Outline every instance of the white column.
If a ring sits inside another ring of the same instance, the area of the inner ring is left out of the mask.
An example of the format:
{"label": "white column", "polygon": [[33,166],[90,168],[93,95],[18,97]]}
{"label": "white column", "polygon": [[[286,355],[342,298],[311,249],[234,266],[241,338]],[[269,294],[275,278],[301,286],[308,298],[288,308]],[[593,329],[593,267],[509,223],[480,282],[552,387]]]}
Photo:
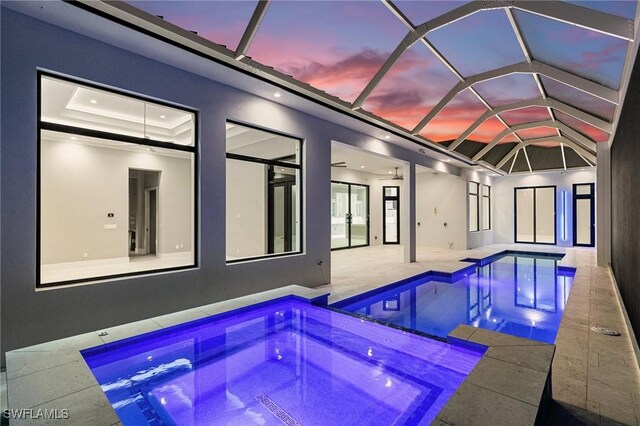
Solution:
{"label": "white column", "polygon": [[404,263],[416,262],[416,167],[414,163],[408,163],[404,165],[403,175],[404,177],[404,193],[401,199],[401,214],[402,218],[401,239],[404,250]]}
{"label": "white column", "polygon": [[609,265],[611,261],[611,179],[610,148],[607,143],[597,143],[597,150],[596,189],[596,238],[597,260],[598,266],[605,267]]}

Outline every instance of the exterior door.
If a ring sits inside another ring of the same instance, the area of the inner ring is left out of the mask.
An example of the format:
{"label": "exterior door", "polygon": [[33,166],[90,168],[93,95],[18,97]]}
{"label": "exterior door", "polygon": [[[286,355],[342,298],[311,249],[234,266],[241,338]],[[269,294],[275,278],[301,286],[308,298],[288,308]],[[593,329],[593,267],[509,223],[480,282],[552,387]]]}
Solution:
{"label": "exterior door", "polygon": [[399,212],[400,208],[400,190],[399,186],[383,186],[383,216],[384,220],[383,227],[383,244],[400,244],[400,216]]}
{"label": "exterior door", "polygon": [[595,242],[595,218],[594,185],[592,182],[587,184],[573,184],[573,242],[574,246],[580,246],[593,247]]}
{"label": "exterior door", "polygon": [[360,247],[369,245],[369,186],[363,185],[332,181],[331,186],[331,248],[335,249]]}

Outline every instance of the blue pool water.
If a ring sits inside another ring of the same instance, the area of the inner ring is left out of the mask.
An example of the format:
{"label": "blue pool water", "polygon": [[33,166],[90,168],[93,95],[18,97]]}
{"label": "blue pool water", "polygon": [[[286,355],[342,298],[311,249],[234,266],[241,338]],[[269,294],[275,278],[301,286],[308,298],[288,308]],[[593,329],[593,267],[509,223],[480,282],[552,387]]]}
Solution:
{"label": "blue pool water", "polygon": [[495,257],[492,262],[453,280],[440,276],[428,275],[365,293],[331,305],[337,308],[371,317],[384,322],[438,336],[447,336],[459,323],[549,343],[554,343],[571,286],[575,269],[558,267],[557,262],[563,256],[520,254],[505,254]]}
{"label": "blue pool water", "polygon": [[124,425],[207,425],[211,424],[238,425],[278,425],[429,424],[479,360],[481,353],[377,324],[310,304],[292,296],[227,314],[220,315],[82,351],[83,356]]}

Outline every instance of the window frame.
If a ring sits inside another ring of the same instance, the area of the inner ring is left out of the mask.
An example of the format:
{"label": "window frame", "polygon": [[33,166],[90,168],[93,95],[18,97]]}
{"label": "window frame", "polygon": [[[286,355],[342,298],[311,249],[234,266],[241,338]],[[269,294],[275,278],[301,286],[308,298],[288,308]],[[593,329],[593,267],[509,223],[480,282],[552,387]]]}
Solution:
{"label": "window frame", "polygon": [[[467,198],[469,201],[468,218],[467,222],[469,227],[469,232],[480,232],[480,189],[481,183],[473,181],[469,181],[467,194]],[[471,209],[472,207],[471,198],[473,195],[475,199],[476,223],[475,229],[471,229]],[[472,184],[476,186],[476,193],[474,194],[471,191]]]}
{"label": "window frame", "polygon": [[[483,219],[482,226],[482,231],[487,231],[492,229],[492,225],[491,204],[491,185],[482,184],[482,212]],[[488,227],[484,229],[484,201],[486,197],[488,204],[487,214],[488,212]],[[484,188],[487,188],[488,192],[488,196],[484,194]]]}
{"label": "window frame", "polygon": [[[254,261],[304,254],[304,237],[305,233],[304,222],[305,211],[304,184],[304,140],[303,138],[265,127],[226,117],[225,124],[228,123],[278,135],[284,137],[297,140],[299,143],[299,151],[300,163],[298,164],[275,160],[271,160],[239,154],[228,153],[226,146],[226,135],[225,138],[225,174],[226,172],[226,161],[229,159],[239,161],[244,161],[261,164],[268,166],[273,166],[298,169],[299,181],[300,179],[297,195],[300,207],[299,218],[300,225],[298,237],[299,241],[298,249],[294,251],[253,256],[229,260],[225,260],[226,265],[231,265]],[[225,177],[225,198],[227,189],[226,175]],[[226,242],[226,224],[225,226],[225,244]],[[225,207],[225,221],[227,211]],[[267,223],[267,227],[272,226]]]}
{"label": "window frame", "polygon": [[[197,109],[145,96],[93,82],[77,77],[72,77],[47,70],[36,69],[36,80],[37,113],[36,122],[36,197],[36,268],[35,273],[36,289],[52,288],[78,284],[86,284],[111,280],[115,280],[161,273],[197,269],[199,265],[199,192],[200,175],[199,134],[199,113]],[[193,248],[193,262],[187,265],[153,269],[142,271],[112,274],[46,283],[42,283],[41,265],[42,233],[42,186],[41,182],[42,176],[41,166],[42,160],[42,139],[41,135],[43,130],[54,131],[60,133],[104,139],[114,141],[186,152],[193,154]],[[193,146],[183,145],[109,132],[42,121],[42,78],[50,78],[150,103],[184,111],[194,115]]]}

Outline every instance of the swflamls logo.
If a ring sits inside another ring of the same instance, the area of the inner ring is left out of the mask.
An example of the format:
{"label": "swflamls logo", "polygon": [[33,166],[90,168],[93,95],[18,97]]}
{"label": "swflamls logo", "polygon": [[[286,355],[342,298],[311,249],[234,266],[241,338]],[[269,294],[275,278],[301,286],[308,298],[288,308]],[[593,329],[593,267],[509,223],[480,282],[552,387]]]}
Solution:
{"label": "swflamls logo", "polygon": [[69,409],[6,409],[2,411],[2,417],[9,419],[31,419],[54,420],[63,420],[69,418]]}

